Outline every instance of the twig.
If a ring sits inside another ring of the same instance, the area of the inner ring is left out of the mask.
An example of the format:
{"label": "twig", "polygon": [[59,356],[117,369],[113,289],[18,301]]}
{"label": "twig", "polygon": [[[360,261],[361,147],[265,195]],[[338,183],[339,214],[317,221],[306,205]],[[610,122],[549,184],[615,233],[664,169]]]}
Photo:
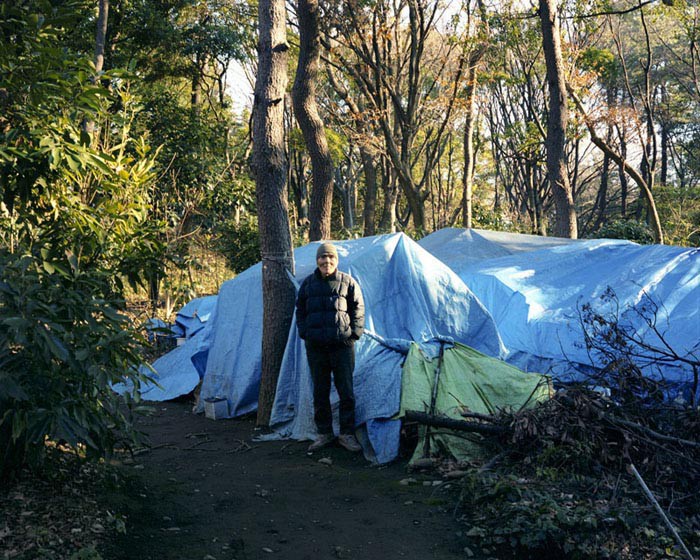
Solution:
{"label": "twig", "polygon": [[651,437],[662,441],[679,444],[692,447],[700,448],[700,442],[678,438],[671,436],[659,433],[645,426],[610,415],[605,414],[605,418],[614,424],[616,423],[642,432]]}
{"label": "twig", "polygon": [[665,523],[670,530],[679,545],[686,555],[689,560],[695,560],[678,533],[654,496],[637,470],[633,463],[629,463],[628,469],[635,477],[642,488],[646,496],[653,505],[662,518]]}
{"label": "twig", "polygon": [[209,439],[205,439],[197,442],[190,446],[182,449],[185,450],[192,450],[199,446],[203,444],[212,442],[213,441]]}
{"label": "twig", "polygon": [[227,451],[227,454],[242,452],[246,452],[251,450],[255,448],[249,445],[249,444],[242,440],[237,440],[239,444],[236,448]]}

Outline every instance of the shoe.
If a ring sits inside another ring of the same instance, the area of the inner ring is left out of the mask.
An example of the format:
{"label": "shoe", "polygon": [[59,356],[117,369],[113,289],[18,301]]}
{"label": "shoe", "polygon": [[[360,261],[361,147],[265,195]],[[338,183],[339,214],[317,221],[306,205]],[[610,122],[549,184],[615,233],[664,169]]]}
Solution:
{"label": "shoe", "polygon": [[327,446],[335,440],[333,434],[320,434],[311,444],[308,448],[308,452],[313,452],[321,449]]}
{"label": "shoe", "polygon": [[339,444],[347,450],[351,452],[358,452],[362,450],[361,446],[354,435],[350,434],[341,434],[338,438]]}

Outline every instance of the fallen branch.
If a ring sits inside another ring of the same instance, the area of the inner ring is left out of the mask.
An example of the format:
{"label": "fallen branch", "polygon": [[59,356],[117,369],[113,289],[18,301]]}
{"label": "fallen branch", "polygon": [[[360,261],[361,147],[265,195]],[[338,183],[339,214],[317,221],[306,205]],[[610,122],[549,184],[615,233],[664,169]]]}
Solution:
{"label": "fallen branch", "polygon": [[[700,442],[686,439],[679,438],[657,432],[639,423],[624,419],[609,413],[597,403],[591,403],[591,406],[597,411],[600,416],[611,424],[617,427],[622,426],[635,430],[644,434],[653,439],[670,443],[691,447],[700,448]],[[574,408],[577,406],[574,400],[564,394],[558,398],[562,403]]]}
{"label": "fallen branch", "polygon": [[465,418],[472,418],[482,420],[488,422],[493,422],[497,421],[494,416],[468,411],[463,411],[459,414]]}
{"label": "fallen branch", "polygon": [[205,439],[197,442],[187,447],[183,448],[183,450],[192,450],[196,448],[201,445],[212,442],[213,441],[209,439]]}
{"label": "fallen branch", "polygon": [[619,424],[626,427],[640,431],[651,438],[666,442],[693,447],[700,448],[700,442],[675,437],[664,434],[662,434],[642,425],[610,415],[605,415],[606,420],[614,424]]}
{"label": "fallen branch", "polygon": [[446,428],[452,430],[478,433],[488,435],[498,435],[508,433],[512,430],[503,426],[490,425],[474,422],[463,421],[442,416],[438,416],[416,411],[406,411],[405,416],[406,420],[415,421],[426,426],[430,426]]}

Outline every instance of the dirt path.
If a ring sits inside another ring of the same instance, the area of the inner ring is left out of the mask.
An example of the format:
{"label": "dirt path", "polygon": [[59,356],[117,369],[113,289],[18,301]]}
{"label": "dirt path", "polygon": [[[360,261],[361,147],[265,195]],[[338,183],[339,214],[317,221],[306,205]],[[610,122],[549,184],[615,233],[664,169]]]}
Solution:
{"label": "dirt path", "polygon": [[427,481],[435,480],[407,473],[405,464],[398,463],[382,468],[370,466],[359,453],[354,455],[336,446],[312,455],[306,453],[308,442],[279,441],[255,443],[252,419],[214,421],[192,414],[186,402],[158,403],[155,415],[140,421],[140,426],[150,437],[153,450],[138,456],[132,467],[146,486],[130,488],[131,499],[119,505],[128,512],[128,532],[115,542],[104,558],[123,559],[147,559],[247,560],[278,557],[292,560],[353,559],[381,559],[450,560],[464,557],[458,526],[452,518],[450,497],[441,490],[421,484],[402,485],[400,481],[409,477]]}

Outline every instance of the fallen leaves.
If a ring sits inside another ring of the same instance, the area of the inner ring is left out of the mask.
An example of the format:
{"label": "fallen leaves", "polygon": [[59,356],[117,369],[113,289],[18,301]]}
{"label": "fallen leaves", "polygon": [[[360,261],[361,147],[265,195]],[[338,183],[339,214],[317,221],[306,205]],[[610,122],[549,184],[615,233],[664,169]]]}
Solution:
{"label": "fallen leaves", "polygon": [[97,490],[101,485],[100,473],[96,467],[82,462],[77,458],[55,453],[50,456],[41,472],[23,472],[20,479],[12,484],[8,491],[0,494],[0,509],[3,513],[4,525],[0,526],[0,548],[3,560],[19,558],[38,558],[67,559],[81,550],[93,549],[116,528],[114,520],[119,518],[99,506],[96,497]]}

